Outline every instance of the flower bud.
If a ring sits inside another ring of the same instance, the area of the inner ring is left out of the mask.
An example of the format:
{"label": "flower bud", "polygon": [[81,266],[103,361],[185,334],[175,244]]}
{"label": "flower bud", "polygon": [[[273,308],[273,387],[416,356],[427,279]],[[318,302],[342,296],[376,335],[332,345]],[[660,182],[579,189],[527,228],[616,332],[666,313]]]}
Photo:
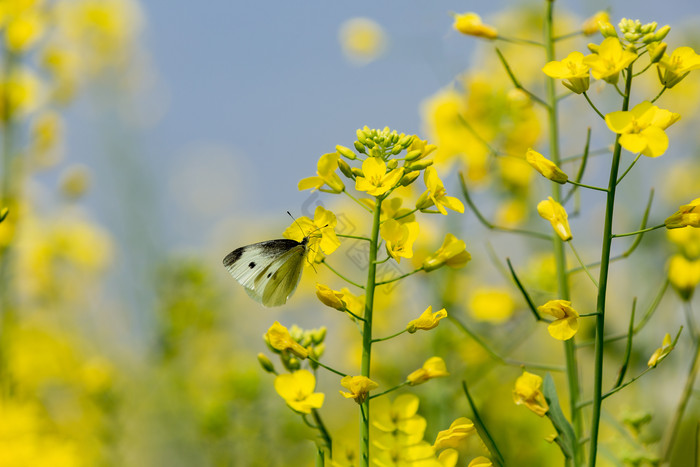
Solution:
{"label": "flower bud", "polygon": [[276,369],[275,371],[274,365],[271,361],[265,354],[261,353],[260,352],[257,356],[258,361],[261,366],[263,370],[269,373],[276,374]]}
{"label": "flower bud", "polygon": [[643,36],[641,40],[643,43],[648,44],[655,41],[655,35],[652,31],[652,33],[648,33]]}
{"label": "flower bud", "polygon": [[618,37],[614,26],[608,21],[600,21],[599,24],[599,28],[601,33],[605,38],[610,37]]}
{"label": "flower bud", "polygon": [[357,167],[351,167],[351,171],[354,176],[357,177],[364,177],[364,175],[361,169]]}
{"label": "flower bud", "polygon": [[410,146],[414,138],[414,135],[403,135],[396,144],[404,148]]}
{"label": "flower bud", "polygon": [[415,150],[410,151],[406,154],[405,159],[407,161],[411,161],[419,158],[422,156],[423,152],[420,148]]}
{"label": "flower bud", "polygon": [[406,165],[405,167],[406,171],[423,170],[428,167],[432,165],[433,165],[434,161],[432,160],[419,160]]}
{"label": "flower bud", "polygon": [[582,26],[582,31],[584,35],[592,35],[599,31],[599,22],[609,22],[610,18],[608,12],[603,10],[604,11],[599,11],[585,21]]}
{"label": "flower bud", "polygon": [[420,173],[419,171],[413,171],[406,173],[402,178],[399,183],[402,186],[408,186],[411,184],[419,177]]}
{"label": "flower bud", "polygon": [[661,28],[655,32],[655,41],[660,41],[664,39],[670,31],[671,29],[670,25],[666,25]]}
{"label": "flower bud", "polygon": [[351,160],[357,159],[356,158],[356,156],[354,152],[348,148],[340,145],[336,145],[336,151],[343,156]]}
{"label": "flower bud", "polygon": [[352,172],[352,170],[348,163],[342,159],[338,159],[338,167],[343,175],[347,176],[346,177],[354,180],[355,176]]}
{"label": "flower bud", "polygon": [[366,153],[366,150],[364,145],[359,141],[355,141],[353,144],[356,150],[360,153]]}
{"label": "flower bud", "polygon": [[650,55],[650,59],[651,63],[658,63],[663,57],[665,53],[668,45],[664,42],[657,42],[649,44],[648,49]]}
{"label": "flower bud", "polygon": [[599,46],[598,44],[590,43],[586,45],[588,46],[587,47],[592,53],[597,54],[599,50]]}
{"label": "flower bud", "polygon": [[400,153],[404,149],[401,145],[397,144],[396,144],[392,147],[391,151],[391,155],[396,155]]}
{"label": "flower bud", "polygon": [[395,159],[391,159],[387,162],[387,166],[389,170],[392,170],[398,167],[398,161]]}
{"label": "flower bud", "polygon": [[560,184],[565,184],[568,180],[568,175],[552,162],[539,153],[529,148],[526,154],[526,161],[543,176],[550,180]]}

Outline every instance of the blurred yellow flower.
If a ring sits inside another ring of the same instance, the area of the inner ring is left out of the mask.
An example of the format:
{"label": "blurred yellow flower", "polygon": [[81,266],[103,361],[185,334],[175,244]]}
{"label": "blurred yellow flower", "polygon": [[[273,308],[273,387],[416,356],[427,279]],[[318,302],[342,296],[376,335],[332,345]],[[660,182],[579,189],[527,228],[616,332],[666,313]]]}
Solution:
{"label": "blurred yellow flower", "polygon": [[443,215],[447,215],[446,208],[462,213],[464,212],[464,206],[460,200],[454,197],[447,196],[445,187],[438,176],[435,168],[431,166],[425,169],[424,176],[424,180],[427,190],[421,196],[416,203],[416,207],[421,210],[425,210],[434,205]]}
{"label": "blurred yellow flower", "polygon": [[332,253],[341,245],[335,232],[335,228],[337,224],[337,219],[334,213],[321,206],[317,206],[314,213],[314,219],[312,220],[305,216],[296,219],[283,233],[283,237],[302,242],[304,237],[309,236],[309,241],[307,247],[309,260],[307,264],[317,263],[323,260],[324,256]]}
{"label": "blurred yellow flower", "polygon": [[510,294],[504,288],[481,288],[473,291],[469,304],[470,314],[477,320],[489,322],[497,324],[508,320],[513,314],[515,307],[514,301]]}
{"label": "blurred yellow flower", "polygon": [[587,56],[583,59],[583,63],[589,66],[593,77],[597,79],[602,79],[612,84],[617,83],[620,71],[626,68],[637,58],[637,54],[629,50],[625,50],[617,37],[607,37],[600,45],[596,53]]}
{"label": "blurred yellow flower", "polygon": [[558,166],[539,153],[529,148],[526,154],[526,161],[537,171],[546,178],[560,184],[565,184],[568,180],[568,175],[561,170]]}
{"label": "blurred yellow flower", "polygon": [[362,171],[363,175],[356,178],[356,190],[366,192],[370,195],[375,196],[380,196],[387,192],[396,186],[403,175],[404,170],[402,167],[396,168],[387,173],[386,168],[386,164],[382,159],[374,157],[369,157],[362,163]]}
{"label": "blurred yellow flower", "polygon": [[470,435],[476,432],[476,428],[471,420],[465,417],[460,417],[453,422],[448,429],[439,432],[433,445],[434,450],[438,450],[448,448],[459,448]]}
{"label": "blurred yellow flower", "polygon": [[386,249],[388,254],[398,262],[400,262],[401,257],[409,258],[413,258],[413,244],[417,238],[419,231],[419,224],[415,222],[400,223],[394,219],[389,219],[380,225],[380,232],[381,236],[386,242]]}
{"label": "blurred yellow flower", "polygon": [[300,180],[297,188],[301,191],[306,190],[311,188],[314,191],[322,188],[325,184],[332,193],[340,193],[346,188],[339,176],[335,171],[338,167],[338,163],[340,156],[337,152],[322,155],[317,164],[317,175]]}
{"label": "blurred yellow flower", "polygon": [[657,366],[673,349],[673,343],[670,334],[666,333],[662,342],[662,346],[656,349],[650,358],[648,362],[648,367],[653,368]]}
{"label": "blurred yellow flower", "polygon": [[548,197],[548,199],[540,202],[537,207],[538,212],[541,217],[551,222],[553,228],[559,237],[564,241],[569,241],[572,237],[568,221],[568,216],[563,206],[552,199],[552,197]]}
{"label": "blurred yellow flower", "polygon": [[339,32],[339,39],[343,53],[348,59],[357,64],[364,65],[369,63],[382,56],[386,49],[387,42],[386,35],[382,27],[376,22],[367,18],[353,18],[344,22],[341,26]]}
{"label": "blurred yellow flower", "polygon": [[320,301],[325,305],[340,311],[345,311],[345,304],[342,299],[343,293],[335,291],[324,285],[317,282],[316,287],[316,294]]}
{"label": "blurred yellow flower", "polygon": [[542,382],[542,378],[537,375],[524,371],[522,375],[517,378],[513,392],[513,396],[514,402],[518,405],[524,405],[540,417],[544,416],[549,409],[549,407],[541,390]]}
{"label": "blurred yellow flower", "polygon": [[307,349],[293,339],[288,329],[277,321],[275,321],[264,336],[265,341],[273,348],[281,352],[290,352],[301,359],[304,359],[308,357],[308,353]]}
{"label": "blurred yellow flower", "polygon": [[471,255],[466,249],[466,243],[462,240],[457,239],[453,234],[447,233],[440,248],[433,254],[427,257],[423,262],[423,267],[426,273],[446,265],[454,269],[464,267],[471,259]]}
{"label": "blurred yellow flower", "polygon": [[90,186],[91,182],[90,170],[85,165],[79,164],[75,164],[64,169],[60,176],[60,181],[59,181],[61,193],[67,198],[73,200],[80,198],[86,193]]}
{"label": "blurred yellow flower", "polygon": [[690,300],[696,287],[700,282],[700,259],[692,260],[687,260],[684,256],[676,254],[672,256],[669,262],[669,266],[668,277],[671,284],[679,293],[683,300]]}
{"label": "blurred yellow flower", "polygon": [[274,385],[276,391],[286,402],[292,409],[299,413],[310,414],[313,409],[321,408],[323,404],[325,395],[322,393],[314,393],[316,382],[314,375],[310,372],[306,370],[299,370],[289,374],[283,374],[279,375],[275,378]]}
{"label": "blurred yellow flower", "polygon": [[433,378],[448,376],[449,374],[447,371],[445,363],[442,358],[436,356],[430,358],[424,362],[422,368],[416,370],[407,376],[407,381],[409,381],[411,386],[419,385]]}
{"label": "blurred yellow flower", "polygon": [[561,61],[551,61],[546,64],[542,70],[547,76],[557,79],[563,79],[562,84],[575,93],[580,94],[588,90],[590,82],[589,72],[590,66],[584,62],[584,56],[581,52],[574,51]]}
{"label": "blurred yellow flower", "polygon": [[398,395],[393,401],[385,397],[377,398],[372,401],[372,426],[385,433],[390,433],[394,436],[404,436],[403,443],[406,445],[414,444],[422,440],[427,424],[425,418],[417,414],[419,403],[419,398],[413,394],[406,394]]}
{"label": "blurred yellow flower", "polygon": [[353,398],[358,404],[362,404],[367,398],[370,391],[380,386],[377,383],[364,376],[346,376],[341,379],[341,385],[351,391],[349,392],[340,391],[341,395],[346,398]]}
{"label": "blurred yellow flower", "polygon": [[583,24],[581,28],[582,32],[586,35],[592,35],[600,30],[599,22],[610,23],[610,17],[608,11],[603,10],[597,12],[592,16],[586,19]]}
{"label": "blurred yellow flower", "polygon": [[356,315],[361,317],[364,315],[365,307],[365,295],[356,295],[352,294],[348,288],[342,288],[339,292],[343,294],[343,300],[348,311],[349,311]]}
{"label": "blurred yellow flower", "polygon": [[432,311],[432,306],[429,306],[421,315],[420,317],[409,322],[406,329],[407,329],[409,333],[414,333],[418,330],[430,330],[438,326],[440,320],[448,316],[444,308],[434,313]]}
{"label": "blurred yellow flower", "polygon": [[454,17],[453,28],[463,34],[490,39],[498,38],[498,32],[495,27],[483,23],[480,16],[478,14],[469,12],[471,13],[457,14]]}
{"label": "blurred yellow flower", "polygon": [[610,130],[620,135],[619,142],[621,146],[633,153],[640,153],[649,157],[657,157],[663,154],[668,147],[669,141],[664,130],[679,119],[680,115],[664,109],[660,109],[648,101],[644,101],[628,111],[617,111],[606,114],[605,121]]}
{"label": "blurred yellow flower", "polygon": [[671,56],[665,55],[660,60],[657,65],[658,72],[661,83],[667,88],[671,88],[680,82],[692,70],[700,69],[700,56],[690,47],[678,47],[672,52]]}
{"label": "blurred yellow flower", "polygon": [[684,255],[689,258],[700,258],[700,229],[689,226],[671,229],[667,229],[667,235],[670,241],[679,247]]}
{"label": "blurred yellow flower", "polygon": [[437,459],[440,467],[456,467],[459,457],[459,452],[455,449],[449,448],[442,451],[439,455]]}
{"label": "blurred yellow flower", "polygon": [[471,460],[467,467],[492,467],[493,465],[491,461],[487,458],[483,456],[479,456]]}
{"label": "blurred yellow flower", "polygon": [[[11,120],[19,116],[24,115],[33,111],[40,105],[42,89],[41,83],[35,74],[27,69],[14,69],[9,76],[4,77],[0,83],[0,114]],[[7,106],[6,110],[3,106]]]}
{"label": "blurred yellow flower", "polygon": [[700,198],[696,198],[689,203],[685,205],[680,206],[678,211],[666,219],[665,222],[667,229],[675,229],[689,226],[697,228],[700,227]]}
{"label": "blurred yellow flower", "polygon": [[564,300],[551,300],[537,308],[540,313],[550,314],[556,320],[548,325],[548,330],[551,336],[562,341],[572,338],[578,330],[579,326],[578,320],[579,314],[571,306],[571,302]]}
{"label": "blurred yellow flower", "polygon": [[5,29],[5,42],[7,49],[15,53],[23,53],[29,49],[40,40],[45,28],[45,19],[41,17],[40,13],[37,9],[33,9],[15,17],[6,24]]}
{"label": "blurred yellow flower", "polygon": [[523,222],[528,218],[528,207],[525,200],[518,198],[506,200],[499,204],[495,214],[495,220],[498,225],[506,227],[515,227],[523,224]]}

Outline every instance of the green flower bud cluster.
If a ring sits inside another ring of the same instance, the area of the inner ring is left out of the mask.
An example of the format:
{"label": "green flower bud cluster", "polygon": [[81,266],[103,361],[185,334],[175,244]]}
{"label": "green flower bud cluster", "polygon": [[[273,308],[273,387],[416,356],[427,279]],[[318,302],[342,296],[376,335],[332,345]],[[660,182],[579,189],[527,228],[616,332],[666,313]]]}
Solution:
{"label": "green flower bud cluster", "polygon": [[[308,351],[309,356],[316,360],[322,356],[325,350],[325,340],[327,329],[325,326],[315,329],[305,330],[296,325],[292,325],[288,331],[293,340],[297,342]],[[301,360],[292,353],[288,352],[282,352],[272,347],[266,339],[267,346],[269,350],[280,356],[281,363],[287,371],[292,372],[301,369]],[[264,370],[271,373],[276,373],[274,366],[270,360],[262,354],[258,354],[258,361]],[[310,364],[314,369],[318,366],[311,360]]]}
{"label": "green flower bud cluster", "polygon": [[[670,26],[666,25],[657,30],[658,23],[653,22],[642,25],[640,21],[623,18],[617,26],[623,38],[631,44],[649,44],[663,40],[670,31]],[[611,24],[607,24],[604,33],[602,28],[601,31],[605,35],[614,33],[614,29]]]}

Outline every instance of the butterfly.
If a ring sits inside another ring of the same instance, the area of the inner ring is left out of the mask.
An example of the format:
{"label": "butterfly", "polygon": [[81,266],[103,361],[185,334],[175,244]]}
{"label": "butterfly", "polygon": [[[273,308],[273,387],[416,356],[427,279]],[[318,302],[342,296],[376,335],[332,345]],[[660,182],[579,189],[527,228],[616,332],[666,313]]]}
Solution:
{"label": "butterfly", "polygon": [[266,241],[245,246],[235,249],[223,259],[223,264],[229,272],[245,289],[249,296],[266,307],[272,307],[284,305],[295,290],[300,280],[308,252],[309,236],[305,236],[301,242],[291,239],[279,239]]}

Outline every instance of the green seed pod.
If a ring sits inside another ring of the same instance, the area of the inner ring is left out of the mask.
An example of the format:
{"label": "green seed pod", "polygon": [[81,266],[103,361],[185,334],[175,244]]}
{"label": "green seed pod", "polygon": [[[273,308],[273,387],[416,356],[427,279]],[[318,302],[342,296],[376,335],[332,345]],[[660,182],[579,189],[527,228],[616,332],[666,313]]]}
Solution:
{"label": "green seed pod", "polygon": [[357,157],[353,151],[346,147],[340,145],[336,145],[336,149],[338,153],[347,158],[351,160],[353,160]]}
{"label": "green seed pod", "polygon": [[353,173],[351,168],[347,162],[342,159],[338,159],[338,166],[342,174],[346,176],[348,178],[353,180],[355,179],[355,175]]}

